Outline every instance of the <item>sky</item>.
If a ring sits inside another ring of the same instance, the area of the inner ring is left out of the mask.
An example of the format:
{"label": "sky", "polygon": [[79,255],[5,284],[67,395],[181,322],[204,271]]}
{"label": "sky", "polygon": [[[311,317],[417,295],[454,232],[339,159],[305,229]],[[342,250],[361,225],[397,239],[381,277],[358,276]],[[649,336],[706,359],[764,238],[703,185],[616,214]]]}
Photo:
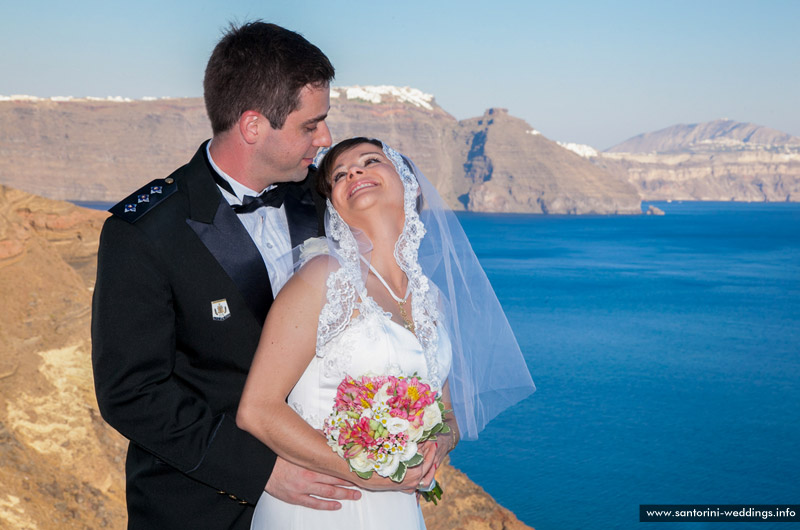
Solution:
{"label": "sky", "polygon": [[721,118],[757,123],[800,137],[800,0],[738,0],[538,1],[406,0],[402,2],[195,0],[80,1],[0,0],[0,95],[164,97],[201,97],[202,77],[208,56],[228,23],[263,19],[299,32],[325,52],[336,68],[335,86],[382,85],[410,86],[434,95],[438,104],[459,120],[481,115],[489,107],[505,108],[553,140],[588,144],[603,150],[636,135],[681,123],[696,123]]}

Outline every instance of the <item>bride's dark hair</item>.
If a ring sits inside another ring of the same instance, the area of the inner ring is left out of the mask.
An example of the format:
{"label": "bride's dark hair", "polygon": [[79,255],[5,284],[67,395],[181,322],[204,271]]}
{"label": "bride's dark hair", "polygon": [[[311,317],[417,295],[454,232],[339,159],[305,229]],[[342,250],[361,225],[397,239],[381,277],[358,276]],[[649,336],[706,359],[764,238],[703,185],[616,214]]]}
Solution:
{"label": "bride's dark hair", "polygon": [[[339,155],[351,148],[362,143],[369,143],[383,150],[383,144],[380,140],[363,137],[354,137],[342,141],[335,145],[326,153],[318,169],[316,176],[316,188],[318,193],[324,197],[330,199],[332,188],[330,178],[334,162]],[[420,194],[417,199],[416,208],[418,213],[422,210],[423,198]],[[401,155],[403,161],[409,169],[414,174],[413,166],[405,156]]]}
{"label": "bride's dark hair", "polygon": [[316,178],[316,187],[319,194],[326,198],[330,198],[332,189],[330,179],[330,175],[333,169],[333,165],[337,157],[342,153],[359,144],[368,143],[373,145],[383,150],[383,144],[379,140],[362,137],[355,137],[341,141],[334,146],[326,153],[319,166]]}

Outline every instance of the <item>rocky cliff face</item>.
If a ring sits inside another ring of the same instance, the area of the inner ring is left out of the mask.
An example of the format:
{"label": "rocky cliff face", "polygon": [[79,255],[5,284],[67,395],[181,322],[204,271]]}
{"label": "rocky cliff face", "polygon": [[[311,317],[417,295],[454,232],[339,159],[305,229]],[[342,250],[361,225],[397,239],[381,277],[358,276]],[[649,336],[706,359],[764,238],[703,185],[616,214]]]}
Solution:
{"label": "rocky cliff face", "polygon": [[[459,122],[437,105],[433,97],[412,88],[380,87],[341,87],[332,89],[329,125],[335,140],[359,135],[383,139],[413,159],[453,208],[480,211],[549,213],[640,213],[638,195],[632,187],[538,134],[529,125],[498,110],[488,111],[488,117]],[[45,100],[0,100],[0,183],[56,199],[115,202],[155,177],[163,177],[185,162],[211,133],[201,99],[168,99],[151,101]]]}
{"label": "rocky cliff face", "polygon": [[[90,357],[90,304],[96,269],[96,253],[101,225],[108,214],[46,199],[0,185],[0,290],[4,316],[0,321],[0,478],[0,528],[25,530],[48,529],[125,528],[124,459],[127,442],[101,420],[94,395]],[[425,507],[430,529],[528,529],[459,471],[445,465],[438,476],[448,490],[438,507]]]}
{"label": "rocky cliff face", "polygon": [[0,321],[0,344],[4,345],[0,364],[0,472],[0,527],[20,529],[123,527],[125,519],[123,477],[122,473],[124,442],[99,416],[93,392],[89,340],[90,301],[99,231],[106,214],[78,208],[70,204],[43,199],[0,186],[0,286],[5,316]]}
{"label": "rocky cliff face", "polygon": [[673,153],[680,152],[761,149],[780,146],[788,146],[800,148],[800,138],[767,127],[725,119],[721,119],[703,123],[675,125],[658,131],[641,134],[610,148],[605,152],[614,153]]}
{"label": "rocky cliff face", "polygon": [[202,99],[164,99],[166,100],[124,102],[89,100],[59,101],[45,100],[23,101],[0,101],[0,183],[53,199],[117,202],[153,178],[161,178],[188,161],[202,141],[211,135]]}
{"label": "rocky cliff face", "polygon": [[678,125],[652,133],[640,135],[591,158],[596,165],[612,173],[626,176],[645,200],[800,201],[800,138],[760,126],[726,120],[717,121],[691,125]]}
{"label": "rocky cliff face", "polygon": [[467,150],[465,167],[467,183],[460,187],[469,191],[459,197],[469,210],[497,212],[522,212],[567,214],[610,213],[641,213],[639,196],[630,184],[608,172],[600,170],[582,157],[545,138],[522,120],[512,117],[503,109],[490,109],[481,117],[463,121],[458,136],[460,147]]}

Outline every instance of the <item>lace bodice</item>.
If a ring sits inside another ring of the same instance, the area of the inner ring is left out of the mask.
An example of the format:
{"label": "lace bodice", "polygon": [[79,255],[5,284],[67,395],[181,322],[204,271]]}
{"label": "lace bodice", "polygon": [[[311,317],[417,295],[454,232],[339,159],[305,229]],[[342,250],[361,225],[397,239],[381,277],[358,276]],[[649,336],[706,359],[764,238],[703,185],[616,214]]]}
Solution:
{"label": "lace bodice", "polygon": [[[416,373],[424,378],[428,378],[428,365],[423,347],[417,337],[407,329],[390,318],[390,313],[384,312],[372,298],[363,293],[354,304],[358,314],[347,322],[343,330],[337,335],[318,347],[317,353],[288,397],[288,404],[311,425],[320,429],[324,420],[331,412],[337,388],[346,375],[357,377],[367,374],[411,375]],[[443,329],[439,329],[435,362],[440,373],[448,373],[451,355],[449,337]]]}
{"label": "lace bodice", "polygon": [[[288,397],[287,402],[306,422],[316,429],[321,429],[325,418],[331,413],[338,386],[347,374],[356,377],[369,373],[377,374],[410,375],[416,373],[427,379],[428,364],[423,348],[416,336],[403,326],[395,322],[365,293],[355,301],[356,316],[345,323],[342,330],[320,347]],[[257,506],[251,528],[255,530],[325,528],[369,529],[386,526],[388,520],[391,527],[409,530],[424,530],[425,524],[415,497],[398,491],[375,492],[364,490],[360,501],[342,501],[342,509],[334,511],[321,511],[284,503],[264,492]],[[436,364],[440,373],[448,373],[451,360],[451,347],[448,335],[440,326],[437,333]]]}

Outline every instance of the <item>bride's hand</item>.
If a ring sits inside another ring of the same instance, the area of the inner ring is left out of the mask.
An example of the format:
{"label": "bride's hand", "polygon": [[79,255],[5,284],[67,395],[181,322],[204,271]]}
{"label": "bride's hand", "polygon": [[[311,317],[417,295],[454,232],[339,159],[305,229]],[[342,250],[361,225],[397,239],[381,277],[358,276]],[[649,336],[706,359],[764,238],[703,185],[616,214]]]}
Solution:
{"label": "bride's hand", "polygon": [[[425,489],[430,486],[437,471],[447,457],[447,454],[454,449],[458,439],[457,428],[454,423],[450,428],[449,434],[438,434],[435,441],[423,442],[421,445],[424,456],[426,450],[432,453],[431,464],[423,470],[424,472],[420,481],[420,488]],[[423,468],[428,460],[427,456],[422,464]]]}
{"label": "bride's hand", "polygon": [[436,472],[443,462],[452,446],[450,435],[438,435],[436,441],[429,441],[421,443],[422,454],[426,457],[421,466],[422,475],[418,484],[419,488],[426,489],[430,486],[434,479]]}

